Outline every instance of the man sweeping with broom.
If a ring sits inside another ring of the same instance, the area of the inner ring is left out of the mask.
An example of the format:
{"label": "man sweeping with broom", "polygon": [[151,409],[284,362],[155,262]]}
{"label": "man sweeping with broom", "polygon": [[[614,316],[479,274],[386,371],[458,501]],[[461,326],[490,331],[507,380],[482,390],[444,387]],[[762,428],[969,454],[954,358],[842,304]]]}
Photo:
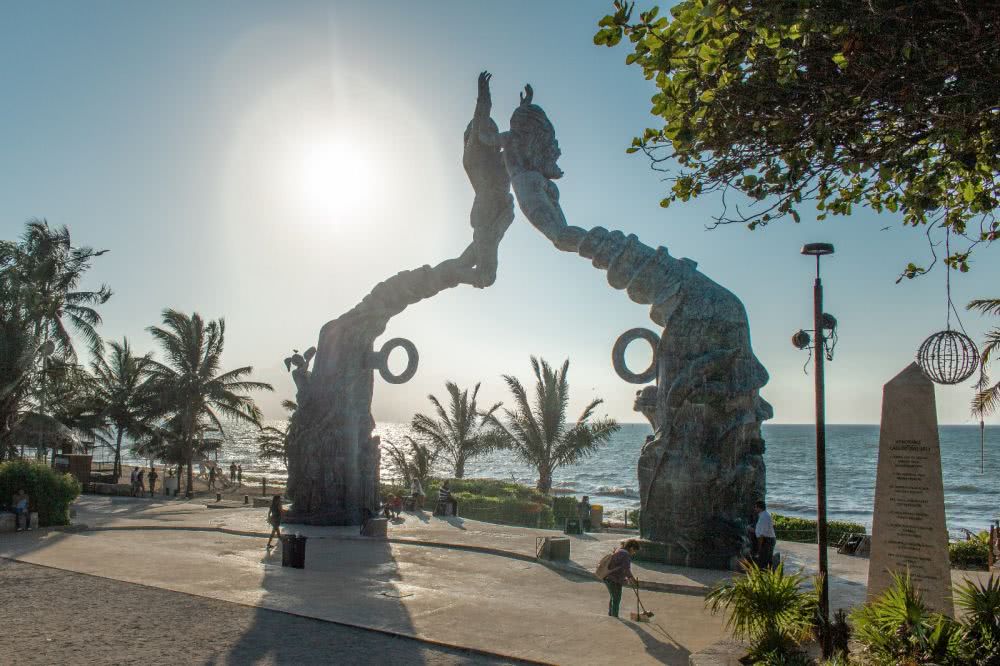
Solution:
{"label": "man sweeping with broom", "polygon": [[597,572],[598,577],[602,579],[607,587],[610,595],[608,615],[618,618],[623,587],[626,583],[637,588],[638,582],[631,572],[631,560],[640,550],[639,540],[629,539],[624,542],[621,548],[606,556],[600,561]]}

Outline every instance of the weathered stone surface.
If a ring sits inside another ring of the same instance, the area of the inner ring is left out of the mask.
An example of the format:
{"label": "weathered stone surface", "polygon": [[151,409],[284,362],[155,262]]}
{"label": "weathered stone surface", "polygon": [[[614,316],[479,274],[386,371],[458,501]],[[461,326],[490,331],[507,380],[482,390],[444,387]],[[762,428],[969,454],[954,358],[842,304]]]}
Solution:
{"label": "weathered stone surface", "polygon": [[881,594],[892,584],[891,572],[902,573],[909,572],[925,603],[933,610],[953,616],[951,579],[934,385],[914,362],[884,386],[871,546],[868,588],[869,599]]}
{"label": "weathered stone surface", "polygon": [[656,435],[643,446],[638,468],[642,507],[641,536],[664,544],[666,561],[694,566],[729,568],[747,551],[746,529],[754,500],[765,495],[764,444],[759,426],[774,413],[758,393],[769,377],[752,351],[745,307],[736,296],[698,271],[695,261],[672,258],[665,249],[646,246],[636,236],[595,226],[590,231],[568,225],[559,202],[559,191],[553,181],[563,175],[557,164],[560,152],[553,127],[543,110],[533,103],[530,85],[510,120],[511,131],[497,136],[518,203],[525,217],[560,250],[578,253],[607,273],[610,286],[625,290],[633,301],[651,305],[650,318],[665,329],[658,342],[655,399],[640,391],[636,405],[652,422]]}
{"label": "weathered stone surface", "polygon": [[[288,494],[294,505],[286,518],[290,522],[338,525],[359,525],[367,511],[376,512],[378,505],[380,442],[372,433],[375,424],[371,414],[375,369],[389,382],[407,381],[416,369],[416,348],[408,340],[390,340],[380,352],[373,352],[373,343],[385,330],[389,320],[410,305],[463,283],[483,288],[495,282],[497,247],[513,218],[513,200],[499,148],[482,139],[496,134],[490,118],[489,74],[480,75],[476,112],[466,131],[463,163],[476,193],[471,215],[473,242],[458,258],[401,272],[375,286],[356,307],[321,327],[313,371],[308,370],[308,359],[294,361],[298,405],[287,436],[288,472]],[[389,351],[396,343],[407,348],[411,360],[410,367],[400,376],[391,375],[384,363]]]}

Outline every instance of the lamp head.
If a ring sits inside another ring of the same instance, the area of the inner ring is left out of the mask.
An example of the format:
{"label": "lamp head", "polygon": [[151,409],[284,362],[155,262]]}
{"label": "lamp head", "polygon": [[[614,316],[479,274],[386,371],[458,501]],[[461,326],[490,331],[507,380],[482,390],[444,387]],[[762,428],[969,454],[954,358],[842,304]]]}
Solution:
{"label": "lamp head", "polygon": [[803,246],[800,252],[804,255],[817,256],[829,255],[834,253],[834,246],[829,243],[810,243]]}

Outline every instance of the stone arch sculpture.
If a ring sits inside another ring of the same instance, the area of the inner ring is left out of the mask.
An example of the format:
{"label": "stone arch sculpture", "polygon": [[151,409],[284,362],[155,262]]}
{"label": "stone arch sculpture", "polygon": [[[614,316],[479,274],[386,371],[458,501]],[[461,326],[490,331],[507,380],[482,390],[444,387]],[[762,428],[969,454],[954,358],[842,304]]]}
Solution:
{"label": "stone arch sculpture", "polygon": [[[746,528],[754,500],[764,496],[765,477],[761,423],[772,416],[772,409],[758,394],[769,378],[752,351],[746,310],[735,295],[700,272],[694,260],[672,257],[665,247],[651,248],[634,236],[596,226],[588,230],[567,224],[554,180],[564,175],[557,163],[560,152],[553,127],[528,86],[510,120],[510,131],[501,133],[490,115],[489,74],[481,74],[475,115],[466,130],[463,162],[476,194],[472,210],[473,241],[461,257],[399,274],[376,286],[355,308],[322,327],[313,370],[298,392],[299,407],[288,436],[289,490],[294,503],[292,519],[328,524],[358,524],[366,510],[377,506],[379,448],[370,411],[373,386],[373,341],[383,332],[389,319],[411,304],[462,283],[484,288],[496,279],[496,248],[513,218],[512,187],[523,216],[561,251],[575,252],[606,273],[610,286],[625,291],[633,302],[650,305],[650,317],[662,330],[661,334],[643,329],[627,331],[615,346],[612,362],[628,382],[656,381],[638,392],[635,406],[650,422],[655,432],[643,445],[638,467],[642,536],[658,544],[665,562],[726,569],[745,553],[748,542]],[[626,344],[640,336],[655,346],[654,367],[641,374],[626,369],[623,360]]]}
{"label": "stone arch sculpture", "polygon": [[[402,383],[411,378],[417,367],[416,345],[400,337],[389,341],[377,352],[373,350],[374,340],[384,332],[389,320],[409,306],[462,283],[482,288],[492,285],[496,277],[498,244],[514,218],[513,199],[499,148],[479,140],[497,129],[490,117],[489,75],[484,72],[479,78],[479,93],[473,118],[465,132],[463,164],[475,192],[471,215],[473,241],[459,257],[401,272],[376,285],[357,306],[321,327],[312,372],[297,366],[297,406],[286,440],[288,459],[288,494],[293,503],[288,521],[332,525],[360,524],[367,512],[378,508],[380,441],[372,433],[375,425],[371,412],[375,370],[389,383]],[[402,375],[391,375],[386,364],[389,352],[398,345],[407,350],[410,361]]]}

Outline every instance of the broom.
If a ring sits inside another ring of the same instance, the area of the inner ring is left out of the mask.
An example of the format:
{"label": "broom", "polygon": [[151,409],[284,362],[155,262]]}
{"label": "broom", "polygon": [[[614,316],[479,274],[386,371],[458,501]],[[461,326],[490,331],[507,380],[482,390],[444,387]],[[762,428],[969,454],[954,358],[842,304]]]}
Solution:
{"label": "broom", "polygon": [[642,603],[638,593],[638,583],[632,586],[637,600],[638,612],[630,613],[630,619],[637,622],[649,622],[654,615],[654,613],[646,610]]}

